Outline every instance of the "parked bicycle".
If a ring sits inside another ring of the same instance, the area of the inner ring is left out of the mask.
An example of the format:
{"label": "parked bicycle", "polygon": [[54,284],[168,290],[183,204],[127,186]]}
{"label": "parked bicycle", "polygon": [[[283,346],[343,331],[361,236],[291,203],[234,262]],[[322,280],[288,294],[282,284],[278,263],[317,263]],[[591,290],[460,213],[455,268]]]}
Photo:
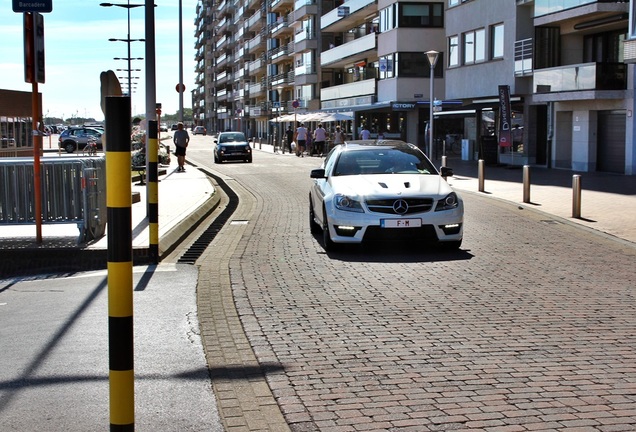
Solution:
{"label": "parked bicycle", "polygon": [[97,141],[95,137],[90,135],[89,134],[87,143],[85,147],[83,148],[82,153],[84,155],[86,154],[90,156],[95,156],[97,153]]}

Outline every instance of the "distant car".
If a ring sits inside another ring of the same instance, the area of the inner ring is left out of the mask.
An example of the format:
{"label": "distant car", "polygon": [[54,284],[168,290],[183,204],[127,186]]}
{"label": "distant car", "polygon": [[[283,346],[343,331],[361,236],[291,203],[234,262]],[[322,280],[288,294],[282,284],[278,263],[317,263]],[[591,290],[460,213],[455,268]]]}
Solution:
{"label": "distant car", "polygon": [[219,133],[217,137],[214,141],[215,145],[214,150],[214,163],[221,163],[227,160],[242,160],[249,163],[252,163],[252,150],[249,142],[246,138],[244,133],[240,132],[233,132],[229,131]]}
{"label": "distant car", "polygon": [[173,131],[178,130],[178,126],[177,124],[173,124],[171,127],[172,132]]}
{"label": "distant car", "polygon": [[74,151],[83,149],[86,145],[90,136],[95,138],[98,149],[102,149],[102,140],[103,130],[86,127],[72,127],[65,130],[60,134],[58,141],[59,148],[63,149],[68,153],[73,153]]}
{"label": "distant car", "polygon": [[166,132],[168,131],[168,127],[166,123],[161,123],[160,126],[160,131],[162,132]]}
{"label": "distant car", "polygon": [[201,126],[196,126],[193,131],[194,136],[195,135],[200,135],[198,134],[205,135],[207,134],[207,131],[205,127]]}
{"label": "distant car", "polygon": [[314,180],[309,195],[309,221],[312,234],[322,233],[324,247],[327,251],[336,249],[339,243],[357,244],[376,241],[398,241],[408,244],[434,243],[445,249],[456,249],[461,246],[463,235],[463,201],[445,180],[445,176],[452,176],[452,170],[442,166],[441,175],[423,152],[415,145],[396,140],[353,140],[334,147],[326,157],[321,168],[312,170],[310,176]]}

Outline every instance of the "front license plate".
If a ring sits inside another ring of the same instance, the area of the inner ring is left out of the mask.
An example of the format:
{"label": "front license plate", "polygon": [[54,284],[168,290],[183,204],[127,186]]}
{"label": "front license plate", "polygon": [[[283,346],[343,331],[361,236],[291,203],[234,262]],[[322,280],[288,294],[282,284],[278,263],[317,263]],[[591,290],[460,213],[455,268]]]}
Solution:
{"label": "front license plate", "polygon": [[416,228],[421,227],[422,223],[421,219],[381,219],[381,228]]}

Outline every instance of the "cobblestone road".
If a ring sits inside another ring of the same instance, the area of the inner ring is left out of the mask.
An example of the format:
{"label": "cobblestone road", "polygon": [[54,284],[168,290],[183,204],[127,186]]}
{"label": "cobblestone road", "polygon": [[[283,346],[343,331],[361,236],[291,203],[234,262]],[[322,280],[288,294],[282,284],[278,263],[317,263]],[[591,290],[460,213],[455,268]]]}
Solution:
{"label": "cobblestone road", "polygon": [[229,269],[228,280],[242,327],[259,363],[279,366],[267,369],[267,381],[292,431],[395,431],[478,430],[504,431],[571,430],[636,431],[636,276],[633,268],[636,252],[633,248],[536,212],[520,211],[516,206],[466,193],[466,232],[460,253],[442,253],[430,250],[352,249],[326,255],[318,239],[309,234],[307,212],[308,171],[320,161],[258,153],[253,164],[228,164],[213,167],[242,186],[239,216],[248,222],[218,234],[220,244],[235,235],[233,254],[224,261]]}

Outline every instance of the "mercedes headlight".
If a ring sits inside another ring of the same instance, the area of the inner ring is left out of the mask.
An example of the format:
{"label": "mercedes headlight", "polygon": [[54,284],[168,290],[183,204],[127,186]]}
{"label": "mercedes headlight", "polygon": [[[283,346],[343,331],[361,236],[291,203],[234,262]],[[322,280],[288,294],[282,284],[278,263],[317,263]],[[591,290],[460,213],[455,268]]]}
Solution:
{"label": "mercedes headlight", "polygon": [[337,194],[334,198],[334,203],[336,208],[340,210],[346,211],[357,212],[364,212],[362,207],[361,202],[358,198],[340,194]]}
{"label": "mercedes headlight", "polygon": [[439,200],[436,206],[435,211],[440,211],[451,210],[457,208],[459,204],[459,200],[457,194],[453,192],[449,194],[444,198]]}

